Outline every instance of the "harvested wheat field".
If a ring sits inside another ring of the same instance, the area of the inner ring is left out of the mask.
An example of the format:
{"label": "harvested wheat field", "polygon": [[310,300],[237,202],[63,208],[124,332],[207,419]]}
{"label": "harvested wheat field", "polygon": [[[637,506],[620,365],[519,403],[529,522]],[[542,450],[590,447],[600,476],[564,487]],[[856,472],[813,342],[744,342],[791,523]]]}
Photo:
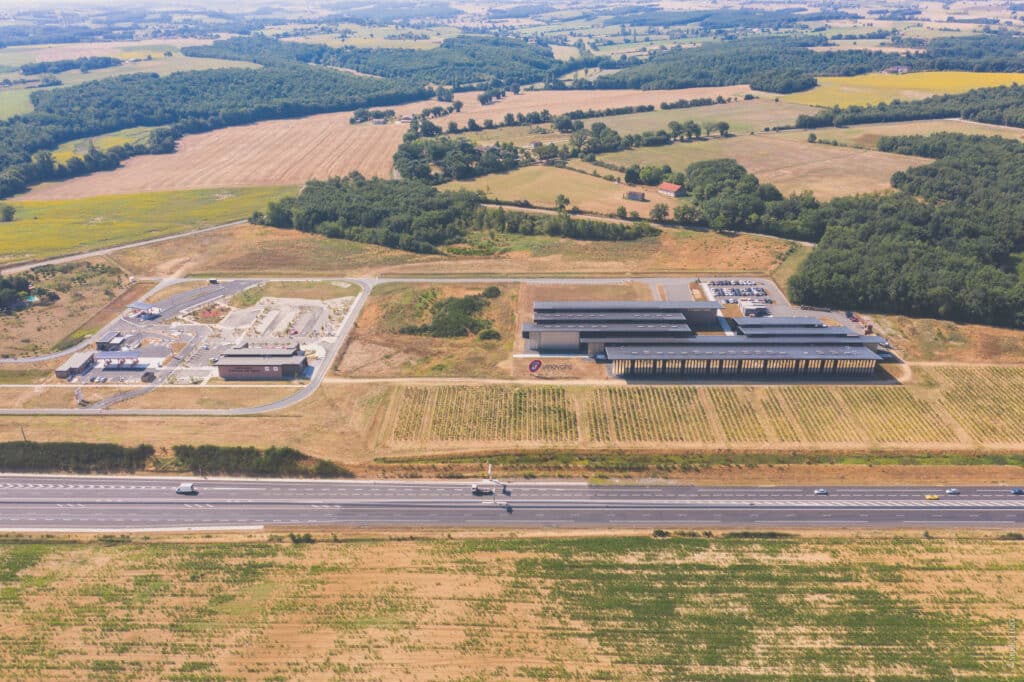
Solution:
{"label": "harvested wheat field", "polygon": [[0,663],[13,679],[163,679],[420,680],[454,679],[453,672],[473,671],[473,679],[527,680],[830,679],[902,679],[912,670],[924,679],[1015,679],[1015,652],[1022,642],[1013,620],[1023,604],[1024,578],[1018,544],[993,532],[923,537],[918,533],[798,534],[691,532],[657,538],[644,534],[574,533],[469,534],[400,538],[321,532],[292,543],[285,535],[167,537],[154,541],[123,538],[6,540],[0,543],[0,579],[4,586],[5,617]]}
{"label": "harvested wheat field", "polygon": [[[443,128],[451,120],[462,126],[472,117],[481,125],[488,118],[499,124],[507,113],[525,113],[546,110],[555,115],[579,109],[602,109],[627,106],[650,105],[657,107],[663,102],[710,97],[740,97],[751,91],[746,85],[665,90],[551,90],[523,91],[517,95],[509,93],[503,98],[482,106],[478,99],[479,91],[458,93],[457,97],[464,105],[462,111],[437,121]],[[420,102],[393,108],[400,114],[420,112],[425,103]]]}
{"label": "harvested wheat field", "polygon": [[657,147],[649,147],[602,155],[603,160],[619,165],[668,165],[677,170],[685,170],[689,164],[699,161],[722,158],[734,159],[763,182],[773,183],[785,194],[810,190],[820,201],[836,197],[889,189],[891,174],[911,167],[931,163],[930,159],[813,143],[773,133],[744,135]]}
{"label": "harvested wheat field", "polygon": [[129,159],[117,170],[93,174],[62,182],[42,184],[20,198],[32,200],[63,199],[154,191],[225,187],[297,185],[313,178],[323,178],[358,171],[369,176],[390,176],[393,156],[407,127],[400,125],[349,124],[350,113],[334,113],[295,119],[279,120],[229,128],[182,138],[175,154],[139,156]]}

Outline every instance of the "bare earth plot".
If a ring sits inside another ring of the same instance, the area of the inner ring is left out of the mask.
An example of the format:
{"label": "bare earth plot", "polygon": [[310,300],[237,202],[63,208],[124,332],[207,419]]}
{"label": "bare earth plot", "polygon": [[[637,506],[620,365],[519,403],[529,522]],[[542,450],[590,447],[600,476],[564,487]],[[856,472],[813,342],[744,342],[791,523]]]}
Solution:
{"label": "bare earth plot", "polygon": [[[842,144],[869,149],[875,149],[880,138],[884,136],[913,135],[927,135],[940,132],[951,132],[969,135],[982,135],[999,136],[1011,139],[1024,140],[1024,129],[976,122],[958,119],[933,119],[927,120],[858,125],[836,128],[824,128],[814,131],[820,140],[837,141]],[[780,133],[782,136],[799,141],[806,141],[808,130],[793,130]]]}
{"label": "bare earth plot", "polygon": [[859,193],[882,191],[889,188],[892,174],[914,166],[932,163],[930,159],[809,143],[804,135],[802,141],[777,134],[768,134],[744,135],[657,147],[634,149],[601,156],[604,160],[620,165],[670,165],[673,169],[684,170],[689,164],[699,161],[721,158],[733,158],[763,182],[773,183],[785,194],[809,190],[820,200]]}
{"label": "bare earth plot", "polygon": [[349,124],[350,113],[334,113],[303,118],[263,122],[183,137],[175,154],[132,157],[119,169],[38,186],[22,197],[30,200],[79,198],[99,195],[202,188],[291,185],[299,185],[311,178],[323,178],[358,171],[368,176],[390,177],[393,156],[407,127],[400,125]]}
{"label": "bare earth plot", "polygon": [[416,680],[452,678],[452,671],[472,671],[482,679],[523,680],[580,679],[816,679],[898,678],[911,671],[925,679],[1017,679],[1015,656],[1023,641],[1013,622],[1023,605],[1024,577],[1017,543],[998,540],[995,532],[924,538],[920,534],[796,535],[746,538],[715,529],[710,537],[539,534],[391,540],[317,534],[309,544],[293,544],[280,536],[172,537],[155,541],[23,540],[0,543],[6,614],[0,663],[13,678],[24,680],[87,677],[346,680]]}
{"label": "bare earth plot", "polygon": [[959,324],[948,321],[885,315],[872,315],[871,319],[880,334],[887,339],[905,360],[916,361],[958,363],[1024,363],[1024,331],[977,325]]}
{"label": "bare earth plot", "polygon": [[485,274],[598,274],[622,276],[641,273],[694,272],[771,272],[786,259],[791,247],[786,242],[753,235],[727,236],[711,232],[665,229],[660,236],[632,242],[594,242],[537,236],[499,235],[495,238],[498,254],[484,257],[422,255],[288,230],[246,225],[185,237],[164,243],[128,249],[113,254],[108,258],[136,276],[166,276],[174,273],[216,276],[285,276],[289,275],[326,276]]}

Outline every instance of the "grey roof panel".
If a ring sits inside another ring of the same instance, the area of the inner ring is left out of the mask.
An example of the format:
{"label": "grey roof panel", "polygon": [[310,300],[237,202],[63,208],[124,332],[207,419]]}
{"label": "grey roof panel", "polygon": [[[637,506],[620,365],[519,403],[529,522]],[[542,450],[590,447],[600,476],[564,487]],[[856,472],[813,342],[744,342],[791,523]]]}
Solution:
{"label": "grey roof panel", "polygon": [[217,363],[219,367],[244,366],[287,366],[291,365],[300,366],[306,362],[305,356],[301,355],[294,355],[285,357],[224,357]]}
{"label": "grey roof panel", "polygon": [[533,304],[534,311],[552,312],[569,311],[638,311],[649,310],[653,311],[676,310],[720,309],[721,304],[716,301],[538,301]]}
{"label": "grey roof panel", "polygon": [[768,346],[757,344],[750,344],[742,346],[693,346],[689,345],[665,346],[609,346],[605,349],[608,360],[809,360],[880,360],[879,356],[862,346],[850,345],[820,346],[797,345],[779,346]]}
{"label": "grey roof panel", "polygon": [[770,327],[774,326],[785,327],[819,327],[824,326],[823,322],[816,318],[808,316],[783,316],[775,317],[771,316],[761,317],[736,318],[737,324],[752,327]]}
{"label": "grey roof panel", "polygon": [[739,329],[744,335],[761,337],[766,336],[793,336],[797,335],[808,336],[844,336],[855,337],[860,335],[856,332],[846,327],[760,327],[756,326],[752,327],[739,323]]}
{"label": "grey roof panel", "polygon": [[609,332],[629,332],[633,331],[653,333],[664,332],[687,332],[691,331],[689,326],[685,324],[651,323],[570,323],[544,324],[524,323],[521,330],[525,333],[550,332],[573,332],[586,333]]}

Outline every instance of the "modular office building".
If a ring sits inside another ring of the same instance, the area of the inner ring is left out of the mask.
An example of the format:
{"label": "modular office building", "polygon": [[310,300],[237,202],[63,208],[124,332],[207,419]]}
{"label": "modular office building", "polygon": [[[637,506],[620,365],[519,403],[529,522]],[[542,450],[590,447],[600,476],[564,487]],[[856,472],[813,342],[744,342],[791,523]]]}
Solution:
{"label": "modular office building", "polygon": [[528,349],[541,353],[585,353],[601,361],[610,362],[615,375],[626,377],[780,377],[871,377],[881,357],[874,351],[886,343],[882,337],[862,335],[846,327],[827,326],[814,317],[723,318],[718,302],[539,302],[534,304],[534,321],[522,326]]}

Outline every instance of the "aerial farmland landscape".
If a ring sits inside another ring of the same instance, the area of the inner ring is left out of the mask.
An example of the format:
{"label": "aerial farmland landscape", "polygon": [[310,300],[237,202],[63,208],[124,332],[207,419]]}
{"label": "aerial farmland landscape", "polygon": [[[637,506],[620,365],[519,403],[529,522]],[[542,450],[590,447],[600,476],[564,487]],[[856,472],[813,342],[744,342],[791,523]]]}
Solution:
{"label": "aerial farmland landscape", "polygon": [[1008,1],[861,0],[845,2],[332,0],[267,4],[0,0],[0,680],[1022,680],[1024,562],[1024,5]]}

